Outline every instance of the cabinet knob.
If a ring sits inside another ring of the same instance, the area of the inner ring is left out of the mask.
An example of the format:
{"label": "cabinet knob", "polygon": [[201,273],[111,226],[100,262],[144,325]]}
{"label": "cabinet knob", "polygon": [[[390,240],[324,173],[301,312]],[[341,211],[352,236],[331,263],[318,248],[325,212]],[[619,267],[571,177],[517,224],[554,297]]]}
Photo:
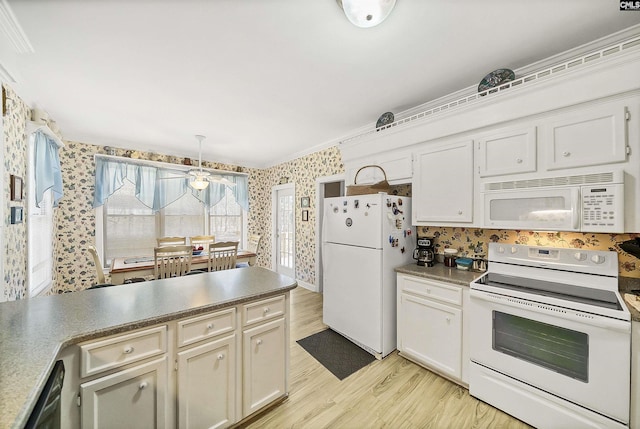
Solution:
{"label": "cabinet knob", "polygon": [[427,294],[431,294],[431,289],[428,289],[427,287],[426,292]]}
{"label": "cabinet knob", "polygon": [[520,164],[524,161],[520,158],[517,158],[516,161],[516,163]]}
{"label": "cabinet knob", "polygon": [[256,342],[256,345],[260,345],[262,344],[262,340],[260,339],[259,338]]}
{"label": "cabinet knob", "polygon": [[223,360],[225,356],[223,355],[225,354],[219,354],[217,357],[218,360]]}
{"label": "cabinet knob", "polygon": [[450,317],[446,317],[446,319],[445,319],[447,323],[450,323],[451,322],[451,318]]}
{"label": "cabinet knob", "polygon": [[458,215],[462,215],[464,213],[462,212],[464,211],[460,210],[458,211]]}
{"label": "cabinet knob", "polygon": [[149,384],[145,381],[144,380],[141,384],[140,382],[139,389],[141,390],[145,389],[148,385]]}
{"label": "cabinet knob", "polygon": [[126,354],[131,354],[133,352],[134,348],[132,346],[128,346],[126,347],[125,347],[123,351],[125,355]]}
{"label": "cabinet knob", "polygon": [[569,151],[565,151],[562,153],[563,157],[568,157],[572,154]]}
{"label": "cabinet knob", "polygon": [[214,328],[214,324],[212,323],[208,323],[210,324],[206,324],[208,325],[206,326],[208,330],[210,330]]}
{"label": "cabinet knob", "polygon": [[263,311],[264,311],[265,314],[269,312],[270,310],[270,308],[269,307],[265,307]]}

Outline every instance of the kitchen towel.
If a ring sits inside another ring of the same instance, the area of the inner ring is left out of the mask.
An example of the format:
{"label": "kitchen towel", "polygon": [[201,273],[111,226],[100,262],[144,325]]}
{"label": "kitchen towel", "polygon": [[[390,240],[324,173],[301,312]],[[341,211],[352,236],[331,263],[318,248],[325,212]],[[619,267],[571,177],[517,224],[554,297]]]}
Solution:
{"label": "kitchen towel", "polygon": [[302,347],[327,369],[339,379],[342,380],[375,360],[374,356],[354,344],[341,335],[329,329],[327,329],[297,341],[298,344]]}

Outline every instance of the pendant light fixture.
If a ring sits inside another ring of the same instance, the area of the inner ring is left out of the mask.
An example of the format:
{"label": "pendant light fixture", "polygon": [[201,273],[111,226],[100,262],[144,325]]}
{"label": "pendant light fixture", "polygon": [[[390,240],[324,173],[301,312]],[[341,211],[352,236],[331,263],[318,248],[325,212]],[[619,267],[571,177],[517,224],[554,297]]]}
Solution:
{"label": "pendant light fixture", "polygon": [[351,23],[362,28],[367,28],[375,26],[384,21],[389,15],[395,6],[396,0],[336,0],[343,10],[346,16]]}
{"label": "pendant light fixture", "polygon": [[234,187],[235,183],[220,175],[216,175],[207,170],[204,170],[202,166],[202,142],[206,137],[202,135],[196,135],[195,137],[198,141],[199,145],[198,168],[190,170],[184,174],[180,175],[162,178],[163,179],[171,179],[184,178],[188,179],[188,185],[197,190],[205,190],[209,185],[209,183],[216,183]]}

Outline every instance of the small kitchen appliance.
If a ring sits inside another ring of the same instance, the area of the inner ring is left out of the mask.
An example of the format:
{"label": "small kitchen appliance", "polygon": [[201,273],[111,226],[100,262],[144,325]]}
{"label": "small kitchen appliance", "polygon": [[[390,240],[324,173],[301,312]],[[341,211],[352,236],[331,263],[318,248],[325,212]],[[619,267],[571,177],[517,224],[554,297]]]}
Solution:
{"label": "small kitchen appliance", "polygon": [[417,248],[414,250],[413,259],[417,261],[417,265],[422,266],[426,266],[430,267],[434,265],[435,256],[433,238],[427,237],[423,237],[417,239]]}

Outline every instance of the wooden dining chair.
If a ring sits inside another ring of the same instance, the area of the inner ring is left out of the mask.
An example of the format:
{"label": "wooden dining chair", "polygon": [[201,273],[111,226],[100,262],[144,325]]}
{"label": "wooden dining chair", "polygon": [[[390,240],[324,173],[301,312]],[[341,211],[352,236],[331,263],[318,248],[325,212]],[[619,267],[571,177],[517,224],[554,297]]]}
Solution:
{"label": "wooden dining chair", "polygon": [[200,235],[198,236],[194,236],[190,237],[190,242],[191,246],[196,247],[202,246],[205,249],[207,249],[209,244],[215,243],[215,236],[213,235]]}
{"label": "wooden dining chair", "polygon": [[[247,250],[258,255],[258,249],[259,249],[262,237],[261,235],[254,234],[250,234],[248,238],[247,246]],[[236,267],[238,268],[243,267],[247,267],[250,265],[246,262],[240,262],[242,263],[237,263]]]}
{"label": "wooden dining chair", "polygon": [[154,248],[154,271],[156,279],[161,279],[186,275],[190,271],[192,256],[192,248],[188,245],[178,245],[176,246],[166,246]]}
{"label": "wooden dining chair", "polygon": [[220,242],[218,243],[214,243],[209,245],[208,271],[217,271],[236,268],[236,262],[238,246],[239,242]]}
{"label": "wooden dining chair", "polygon": [[160,237],[162,238],[157,238],[157,246],[159,247],[172,246],[182,245],[186,245],[186,237]]}
{"label": "wooden dining chair", "polygon": [[106,277],[104,273],[102,263],[97,252],[97,250],[94,246],[90,246],[86,249],[91,255],[93,259],[96,268],[97,280],[97,285],[106,285]]}

